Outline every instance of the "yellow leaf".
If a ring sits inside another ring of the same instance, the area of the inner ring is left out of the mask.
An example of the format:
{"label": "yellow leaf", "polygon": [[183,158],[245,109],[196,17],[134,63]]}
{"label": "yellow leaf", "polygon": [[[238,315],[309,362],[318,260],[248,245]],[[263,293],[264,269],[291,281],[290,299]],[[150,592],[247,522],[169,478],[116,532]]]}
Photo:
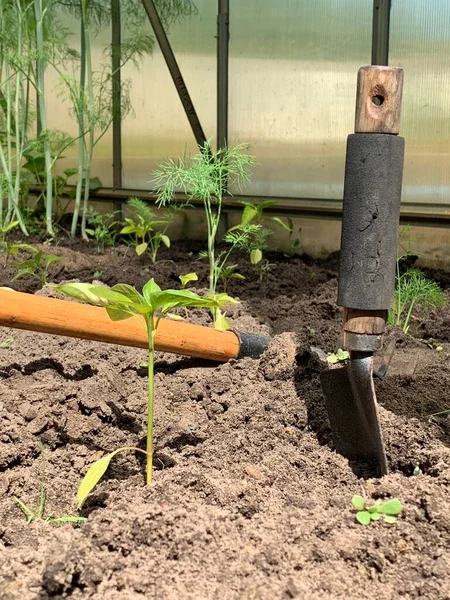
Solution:
{"label": "yellow leaf", "polygon": [[130,450],[133,448],[120,448],[102,457],[93,463],[89,468],[81,482],[77,492],[77,509],[80,508],[87,497],[98,483],[106,471],[112,458],[118,453],[122,451]]}

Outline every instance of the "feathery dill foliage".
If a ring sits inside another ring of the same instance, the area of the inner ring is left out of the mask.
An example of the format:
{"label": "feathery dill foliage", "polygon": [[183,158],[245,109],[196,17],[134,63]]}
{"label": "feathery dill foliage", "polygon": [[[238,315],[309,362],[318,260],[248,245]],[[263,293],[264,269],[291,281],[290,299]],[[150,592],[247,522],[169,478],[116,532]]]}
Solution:
{"label": "feathery dill foliage", "polygon": [[390,321],[401,327],[406,334],[409,329],[410,320],[414,310],[418,311],[422,314],[427,314],[436,308],[440,308],[446,305],[447,301],[444,293],[439,286],[437,282],[426,278],[424,274],[420,269],[415,268],[411,268],[401,275],[397,276],[395,296]]}
{"label": "feathery dill foliage", "polygon": [[192,157],[185,156],[176,160],[169,159],[162,163],[154,173],[153,183],[157,186],[158,204],[162,206],[174,201],[176,192],[183,192],[189,199],[200,198],[203,202],[206,216],[208,240],[208,253],[210,269],[210,294],[215,295],[218,277],[215,256],[215,244],[224,197],[230,194],[229,190],[231,186],[241,187],[245,183],[250,182],[250,169],[257,164],[254,156],[246,153],[249,148],[249,144],[241,144],[231,148],[221,148],[214,152],[209,141],[200,147],[200,153]]}

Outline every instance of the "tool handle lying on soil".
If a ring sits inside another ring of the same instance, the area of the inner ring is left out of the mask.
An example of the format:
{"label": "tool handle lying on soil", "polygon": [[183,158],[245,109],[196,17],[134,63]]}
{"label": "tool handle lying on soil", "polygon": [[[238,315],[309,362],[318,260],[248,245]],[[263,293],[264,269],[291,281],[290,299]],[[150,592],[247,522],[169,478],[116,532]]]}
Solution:
{"label": "tool handle lying on soil", "polygon": [[[17,292],[7,289],[0,289],[0,326],[16,328],[45,333],[92,340],[122,345],[147,348],[148,344],[147,331],[137,317],[122,321],[112,322],[104,308],[68,301]],[[218,331],[209,327],[161,319],[156,333],[155,344],[156,350],[221,362],[225,362],[232,358],[257,357],[268,347],[269,338],[259,334],[231,331]]]}

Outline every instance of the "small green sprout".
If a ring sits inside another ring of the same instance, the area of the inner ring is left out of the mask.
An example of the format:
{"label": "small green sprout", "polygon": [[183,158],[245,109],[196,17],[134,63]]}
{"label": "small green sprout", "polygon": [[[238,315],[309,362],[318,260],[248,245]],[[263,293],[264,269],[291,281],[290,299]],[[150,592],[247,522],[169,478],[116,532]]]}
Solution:
{"label": "small green sprout", "polygon": [[350,357],[349,352],[340,348],[339,348],[335,354],[330,354],[327,358],[327,362],[331,364],[336,364],[338,363],[347,361]]}
{"label": "small green sprout", "polygon": [[41,520],[49,524],[59,525],[66,523],[80,523],[86,521],[87,518],[79,516],[73,516],[53,517],[53,513],[45,517],[46,507],[45,472],[46,462],[43,443],[39,441],[39,447],[42,460],[42,466],[40,478],[39,499],[39,504],[37,509],[35,512],[25,504],[21,499],[14,497],[14,499],[27,518],[27,524],[30,524],[34,521]]}
{"label": "small green sprout", "polygon": [[202,297],[189,290],[162,290],[152,278],[144,285],[141,294],[132,286],[125,284],[117,284],[111,288],[107,286],[96,286],[86,283],[65,284],[52,286],[58,291],[66,295],[79,300],[104,307],[112,321],[119,321],[134,317],[138,318],[147,333],[148,339],[148,365],[147,428],[146,451],[133,447],[122,447],[102,457],[91,465],[79,486],[77,495],[78,509],[100,480],[107,469],[112,458],[120,452],[129,451],[136,451],[145,454],[147,459],[146,481],[147,485],[151,484],[153,469],[153,423],[155,338],[157,329],[162,317],[169,316],[172,310],[176,308],[199,307],[218,310],[227,302],[238,302],[225,294],[216,294],[212,297]]}
{"label": "small green sprout", "polygon": [[377,500],[372,506],[368,507],[364,498],[359,495],[354,495],[352,499],[352,506],[358,511],[355,516],[356,520],[363,525],[369,525],[373,521],[378,521],[383,515],[383,521],[388,524],[392,524],[396,522],[398,516],[401,512],[403,508],[401,502],[397,499],[393,499],[383,502],[381,500]]}
{"label": "small green sprout", "polygon": [[182,286],[182,288],[185,288],[188,283],[193,281],[197,281],[198,277],[196,273],[192,272],[185,275],[180,275],[179,278],[181,282]]}
{"label": "small green sprout", "polygon": [[10,348],[14,341],[14,338],[10,337],[8,337],[2,342],[0,342],[0,349],[6,349]]}

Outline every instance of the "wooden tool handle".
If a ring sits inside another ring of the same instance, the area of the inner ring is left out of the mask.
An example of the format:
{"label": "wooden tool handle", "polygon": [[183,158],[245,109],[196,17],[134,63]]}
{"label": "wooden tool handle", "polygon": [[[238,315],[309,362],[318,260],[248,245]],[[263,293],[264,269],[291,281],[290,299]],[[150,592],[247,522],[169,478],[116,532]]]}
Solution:
{"label": "wooden tool handle", "polygon": [[387,311],[383,310],[375,311],[360,310],[354,309],[344,308],[343,315],[344,324],[343,328],[346,332],[358,334],[379,335],[384,332],[387,315]]}
{"label": "wooden tool handle", "polygon": [[381,133],[398,135],[399,131],[403,83],[403,70],[397,67],[377,66],[366,66],[360,68],[358,72],[355,123],[355,133]]}
{"label": "wooden tool handle", "polygon": [[[10,290],[0,289],[0,326],[22,329],[33,331],[143,348],[148,348],[147,334],[143,325],[137,318],[131,318],[124,321],[114,322],[109,319],[105,309],[79,303],[17,292]],[[202,326],[162,319],[159,324],[155,340],[156,350],[223,362],[238,357],[240,350],[240,343],[238,335],[230,331],[225,332]]]}

